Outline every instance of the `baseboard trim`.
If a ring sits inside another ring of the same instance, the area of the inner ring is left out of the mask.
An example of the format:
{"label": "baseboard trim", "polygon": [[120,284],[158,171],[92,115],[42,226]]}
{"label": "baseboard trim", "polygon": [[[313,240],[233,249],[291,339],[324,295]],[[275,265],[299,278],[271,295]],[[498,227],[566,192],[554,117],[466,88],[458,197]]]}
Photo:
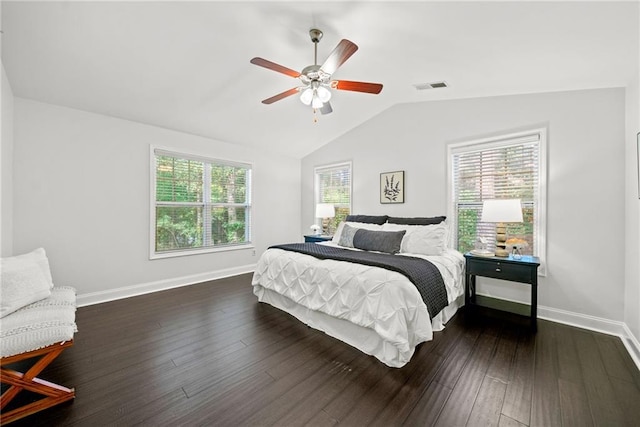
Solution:
{"label": "baseboard trim", "polygon": [[546,320],[578,327],[610,335],[618,336],[622,341],[630,356],[640,371],[640,344],[628,327],[626,323],[568,311],[546,307],[538,306],[538,317]]}
{"label": "baseboard trim", "polygon": [[[640,371],[640,344],[636,338],[624,322],[612,320],[584,314],[548,307],[538,305],[538,318],[558,323],[564,324],[620,337],[629,354]],[[528,303],[486,295],[484,296],[495,299],[501,299],[516,303],[528,305]]]}
{"label": "baseboard trim", "polygon": [[623,337],[621,337],[624,345],[638,368],[640,370],[640,343],[630,330],[626,324],[624,324],[624,327],[626,335]]}
{"label": "baseboard trim", "polygon": [[128,286],[109,290],[77,295],[77,303],[78,307],[82,307],[122,299],[141,295],[195,284],[204,282],[253,272],[256,268],[256,264],[252,264],[242,266],[191,275]]}
{"label": "baseboard trim", "polygon": [[538,318],[594,331],[612,335],[623,336],[625,324],[623,322],[611,320],[594,316],[582,314],[554,308],[542,306],[538,306]]}

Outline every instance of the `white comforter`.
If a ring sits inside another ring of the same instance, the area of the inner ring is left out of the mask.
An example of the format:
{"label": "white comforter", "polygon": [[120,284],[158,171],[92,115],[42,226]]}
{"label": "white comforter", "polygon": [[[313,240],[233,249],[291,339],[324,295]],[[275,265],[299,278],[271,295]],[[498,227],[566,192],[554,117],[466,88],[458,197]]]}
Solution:
{"label": "white comforter", "polygon": [[[274,292],[310,310],[348,321],[361,327],[372,330],[385,342],[395,347],[399,355],[401,366],[409,360],[417,344],[433,339],[433,330],[442,330],[441,317],[436,318],[432,326],[427,308],[415,286],[402,274],[381,268],[340,261],[318,259],[312,256],[279,249],[269,249],[260,257],[253,279],[254,293],[262,302],[266,293]],[[458,251],[449,250],[441,256],[428,256],[404,254],[429,259],[442,273],[450,304],[464,293],[463,280],[464,258]],[[325,242],[321,244],[337,246],[331,242]]]}

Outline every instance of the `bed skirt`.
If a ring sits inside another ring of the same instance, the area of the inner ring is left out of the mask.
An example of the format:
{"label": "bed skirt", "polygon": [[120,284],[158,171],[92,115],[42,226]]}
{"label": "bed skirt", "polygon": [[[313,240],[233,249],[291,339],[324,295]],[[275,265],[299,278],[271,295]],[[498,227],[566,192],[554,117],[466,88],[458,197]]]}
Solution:
{"label": "bed skirt", "polygon": [[[372,329],[362,327],[346,320],[330,316],[324,313],[307,308],[282,295],[263,287],[257,296],[260,302],[267,303],[292,315],[312,328],[319,330],[352,346],[367,354],[375,357],[387,366],[400,368],[409,362],[415,351],[415,347],[411,347],[408,351],[402,352],[395,346],[382,338]],[[444,326],[464,303],[464,296],[463,294],[446,307],[437,315],[433,317],[432,322],[433,331],[443,331]]]}

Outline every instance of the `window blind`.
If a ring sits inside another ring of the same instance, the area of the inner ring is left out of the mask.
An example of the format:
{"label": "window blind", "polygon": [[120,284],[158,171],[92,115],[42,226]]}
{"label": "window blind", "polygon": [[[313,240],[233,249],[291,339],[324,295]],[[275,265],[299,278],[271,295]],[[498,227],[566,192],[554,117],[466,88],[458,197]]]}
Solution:
{"label": "window blind", "polygon": [[154,182],[155,204],[155,253],[191,250],[251,243],[251,166],[246,164],[208,159],[160,150],[155,150],[155,178]]}
{"label": "window blind", "polygon": [[347,215],[351,214],[351,163],[348,162],[315,168],[316,203],[329,203],[334,205],[335,209],[335,216],[330,222],[330,229],[335,230],[337,226],[340,222],[345,220]]}
{"label": "window blind", "polygon": [[495,248],[495,224],[480,222],[483,201],[489,199],[520,199],[523,209],[523,224],[507,224],[507,236],[525,240],[528,245],[523,250],[524,254],[540,256],[544,233],[542,223],[540,165],[541,134],[536,132],[510,138],[498,138],[478,143],[463,144],[452,149],[450,158],[453,177],[453,203],[456,240],[456,245],[459,251],[466,252],[474,248],[477,238],[484,238],[488,243],[489,248]]}

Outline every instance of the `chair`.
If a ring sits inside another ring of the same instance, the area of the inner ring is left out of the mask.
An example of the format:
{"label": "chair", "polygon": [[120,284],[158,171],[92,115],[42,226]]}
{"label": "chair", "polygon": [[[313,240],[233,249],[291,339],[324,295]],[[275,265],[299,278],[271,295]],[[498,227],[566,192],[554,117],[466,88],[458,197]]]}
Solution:
{"label": "chair", "polygon": [[[65,350],[73,345],[73,336],[77,329],[75,322],[75,289],[68,287],[53,287],[50,297],[28,305],[0,319],[0,351],[2,356],[0,360],[0,379],[3,385],[8,386],[0,398],[0,420],[2,424],[8,423],[75,398],[74,388],[68,388],[36,377]],[[39,400],[16,407],[10,404],[23,389],[43,396]],[[32,359],[36,361],[24,372],[19,372],[8,366]]]}

